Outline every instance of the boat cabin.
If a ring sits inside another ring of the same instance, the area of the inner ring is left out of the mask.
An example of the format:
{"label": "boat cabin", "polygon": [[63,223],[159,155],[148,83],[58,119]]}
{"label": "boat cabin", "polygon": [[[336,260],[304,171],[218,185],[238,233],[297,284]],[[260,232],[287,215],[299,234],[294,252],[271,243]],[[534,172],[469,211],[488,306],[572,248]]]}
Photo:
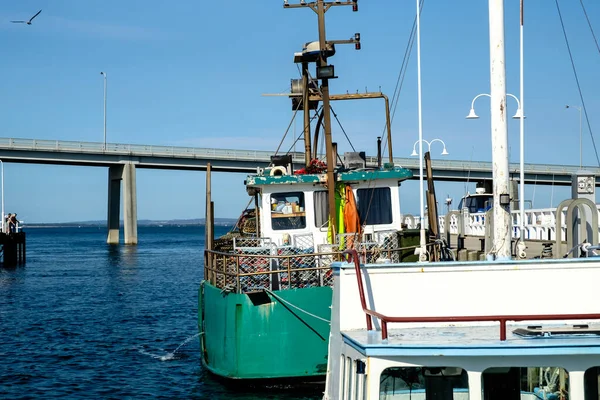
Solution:
{"label": "boat cabin", "polygon": [[468,194],[463,197],[460,202],[458,208],[459,210],[468,209],[468,213],[483,213],[487,211],[492,208],[493,204],[493,193],[486,193],[484,188],[477,188],[476,193],[472,194]]}
{"label": "boat cabin", "polygon": [[597,278],[600,274],[598,258],[577,259],[520,261],[517,267],[513,262],[476,262],[384,264],[335,263],[328,373],[325,399],[333,400],[418,399],[439,400],[462,399],[478,400],[512,399],[517,400],[550,399],[599,400],[600,344],[600,305],[596,297]]}
{"label": "boat cabin", "polygon": [[[328,228],[329,209],[326,182],[326,174],[288,174],[284,168],[265,170],[256,175],[248,176],[246,182],[247,192],[255,197],[255,205],[258,211],[258,237],[269,238],[275,246],[288,246],[313,247],[317,252],[317,246],[332,243]],[[402,230],[398,187],[400,182],[412,176],[409,170],[397,166],[388,169],[368,170],[364,169],[343,171],[337,174],[336,188],[340,194],[339,207],[337,211],[339,221],[343,221],[347,208],[355,208],[351,212],[356,212],[363,228],[363,237],[374,239],[377,234],[385,232],[396,232]],[[340,237],[356,235],[356,230],[353,226],[337,232]],[[353,203],[345,200],[350,189]]]}

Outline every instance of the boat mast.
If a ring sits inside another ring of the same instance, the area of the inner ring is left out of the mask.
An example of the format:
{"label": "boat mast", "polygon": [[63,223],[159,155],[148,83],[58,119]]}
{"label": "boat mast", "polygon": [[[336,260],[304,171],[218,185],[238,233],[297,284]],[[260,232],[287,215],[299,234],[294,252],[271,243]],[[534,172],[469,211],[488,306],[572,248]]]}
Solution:
{"label": "boat mast", "polygon": [[[332,143],[330,109],[330,105],[328,77],[319,77],[319,73],[317,72],[317,78],[321,80],[321,93],[323,105],[323,117],[325,136],[326,157],[327,169],[327,180],[329,215],[329,225],[333,236],[337,232],[337,228],[335,200],[335,171],[337,155],[334,152]],[[284,0],[284,8],[311,8],[318,15],[319,45],[319,57],[317,61],[317,71],[323,71],[327,68],[327,44],[325,26],[325,13],[331,6],[336,6],[353,5],[353,11],[358,11],[357,0],[345,1],[325,2],[324,0],[308,3],[302,0],[300,4],[288,4],[288,0]],[[307,104],[304,105],[306,111]],[[305,151],[307,146],[305,142]],[[305,86],[304,91],[307,91]]]}
{"label": "boat mast", "polygon": [[493,210],[494,250],[497,260],[509,260],[511,256],[511,231],[508,152],[508,144],[506,108],[506,81],[505,58],[504,15],[504,0],[489,0],[490,63],[491,129],[493,177]]}
{"label": "boat mast", "polygon": [[[332,239],[337,231],[337,222],[335,217],[336,213],[335,198],[335,178],[334,171],[336,163],[336,158],[333,152],[331,129],[329,89],[328,78],[323,78],[321,88],[323,106],[325,139],[327,170],[327,183],[329,211],[329,224],[332,234]],[[320,54],[318,62],[318,69],[327,66],[327,59],[325,58],[326,46],[325,17],[325,9],[323,0],[317,0],[317,9],[319,33],[319,38]],[[331,243],[336,243],[333,238]]]}

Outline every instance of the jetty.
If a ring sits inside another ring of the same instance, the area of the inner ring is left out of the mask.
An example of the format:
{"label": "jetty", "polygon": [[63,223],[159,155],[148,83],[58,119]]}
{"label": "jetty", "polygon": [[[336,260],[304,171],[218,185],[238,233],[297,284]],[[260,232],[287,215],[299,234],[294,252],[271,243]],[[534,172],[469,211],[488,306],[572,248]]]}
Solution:
{"label": "jetty", "polygon": [[[598,244],[600,233],[598,222],[600,215],[600,205],[595,203],[595,174],[588,171],[582,170],[572,175],[572,197],[561,202],[556,208],[520,209],[517,189],[512,191],[510,201],[511,205],[510,216],[512,224],[511,236],[511,257],[520,259],[539,258],[548,258],[579,257],[586,252],[587,247]],[[493,210],[491,207],[484,212],[473,212],[467,208],[460,210],[450,211],[444,215],[433,215],[425,220],[425,225],[429,232],[436,233],[438,239],[445,239],[451,248],[455,249],[459,260],[470,261],[484,259],[493,249]],[[403,226],[409,229],[418,229],[420,220],[419,216],[403,215]]]}
{"label": "jetty", "polygon": [[26,232],[22,231],[17,232],[12,232],[8,233],[0,232],[0,242],[2,258],[2,265],[5,267],[13,267],[19,265],[25,264],[26,260]]}

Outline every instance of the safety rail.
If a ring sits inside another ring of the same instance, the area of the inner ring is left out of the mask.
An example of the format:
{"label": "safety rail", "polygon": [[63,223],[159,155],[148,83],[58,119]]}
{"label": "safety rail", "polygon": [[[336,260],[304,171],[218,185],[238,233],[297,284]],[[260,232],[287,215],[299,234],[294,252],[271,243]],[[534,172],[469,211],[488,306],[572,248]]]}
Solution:
{"label": "safety rail", "polygon": [[[205,250],[205,279],[218,288],[229,290],[234,289],[239,293],[260,289],[272,288],[289,289],[310,286],[328,286],[332,284],[330,269],[332,262],[342,260],[345,245],[328,245],[329,250],[320,250],[316,253],[310,250],[288,246],[242,247],[235,248],[232,252],[228,251]],[[397,247],[397,242],[391,241],[381,244],[374,242],[357,242],[353,244],[359,249],[357,253],[362,261],[366,263],[378,263],[405,262],[412,256],[415,260],[414,251],[418,246]],[[436,243],[429,243],[428,247],[438,246]]]}
{"label": "safety rail", "polygon": [[[543,208],[539,209],[528,209],[524,211],[524,221],[525,239],[532,240],[541,240],[552,241],[556,240],[556,208]],[[462,219],[462,234],[470,236],[476,236],[481,237],[485,236],[485,213],[462,213],[460,218],[456,215],[451,215],[449,229],[451,234],[458,234],[461,229],[460,224]],[[511,211],[512,227],[512,238],[519,238],[520,234],[521,216],[520,211]],[[418,227],[420,219],[418,216],[407,214],[402,216],[402,223],[409,229],[414,229]],[[562,210],[562,215],[560,233],[562,242],[567,238],[566,210]],[[447,216],[438,216],[440,233],[445,234],[445,221]],[[600,205],[597,205],[599,218],[600,218]]]}
{"label": "safety rail", "polygon": [[372,319],[375,318],[381,322],[382,340],[387,340],[388,336],[387,323],[441,323],[464,322],[499,322],[500,326],[500,341],[506,341],[506,323],[510,321],[518,322],[523,321],[545,321],[568,320],[596,320],[600,319],[600,314],[558,314],[536,315],[490,315],[468,316],[449,316],[427,317],[398,317],[388,316],[372,310],[367,307],[359,257],[355,250],[348,250],[343,253],[348,256],[348,262],[353,262],[354,264],[361,304],[362,309],[366,316],[367,331],[373,331],[373,326]]}
{"label": "safety rail", "polygon": [[216,287],[228,292],[243,293],[264,289],[281,290],[318,286],[331,286],[332,280],[330,267],[332,262],[340,259],[340,252],[323,253],[287,254],[272,254],[271,248],[261,254],[261,248],[256,248],[255,252],[242,252],[236,253],[205,250],[205,279]]}

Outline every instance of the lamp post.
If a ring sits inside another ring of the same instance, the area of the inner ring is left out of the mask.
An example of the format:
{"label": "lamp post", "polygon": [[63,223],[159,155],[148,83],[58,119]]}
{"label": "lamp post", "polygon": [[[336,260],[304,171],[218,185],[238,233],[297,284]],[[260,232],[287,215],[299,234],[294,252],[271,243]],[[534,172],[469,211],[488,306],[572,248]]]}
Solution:
{"label": "lamp post", "polygon": [[[436,138],[430,141],[419,139],[414,143],[411,156],[420,156],[420,174],[419,178],[420,186],[420,247],[419,262],[423,262],[427,260],[426,255],[426,242],[424,222],[424,204],[423,167],[423,143],[426,143],[428,147],[428,151],[430,151],[431,146],[434,142],[438,142],[442,143],[443,147],[442,155],[448,155],[444,141]],[[419,143],[419,151],[417,154],[416,147]]]}
{"label": "lamp post", "polygon": [[[517,103],[517,110],[512,119],[520,119],[520,194],[519,198],[520,220],[520,238],[522,242],[524,239],[524,197],[525,192],[524,189],[524,121],[525,117],[523,111],[521,102],[514,94],[507,93],[506,95],[514,98]],[[476,115],[474,108],[474,104],[477,98],[484,96],[491,97],[489,94],[484,93],[476,95],[472,101],[470,112],[466,118],[469,119],[477,119],[480,117]]]}
{"label": "lamp post", "polygon": [[578,109],[579,113],[579,125],[580,151],[580,169],[582,169],[582,109],[580,106],[566,105],[566,108],[573,108]]}
{"label": "lamp post", "polygon": [[106,108],[107,102],[107,74],[104,72],[100,72],[101,76],[102,74],[104,78],[104,143],[103,150],[106,150],[106,114],[107,106]]}

